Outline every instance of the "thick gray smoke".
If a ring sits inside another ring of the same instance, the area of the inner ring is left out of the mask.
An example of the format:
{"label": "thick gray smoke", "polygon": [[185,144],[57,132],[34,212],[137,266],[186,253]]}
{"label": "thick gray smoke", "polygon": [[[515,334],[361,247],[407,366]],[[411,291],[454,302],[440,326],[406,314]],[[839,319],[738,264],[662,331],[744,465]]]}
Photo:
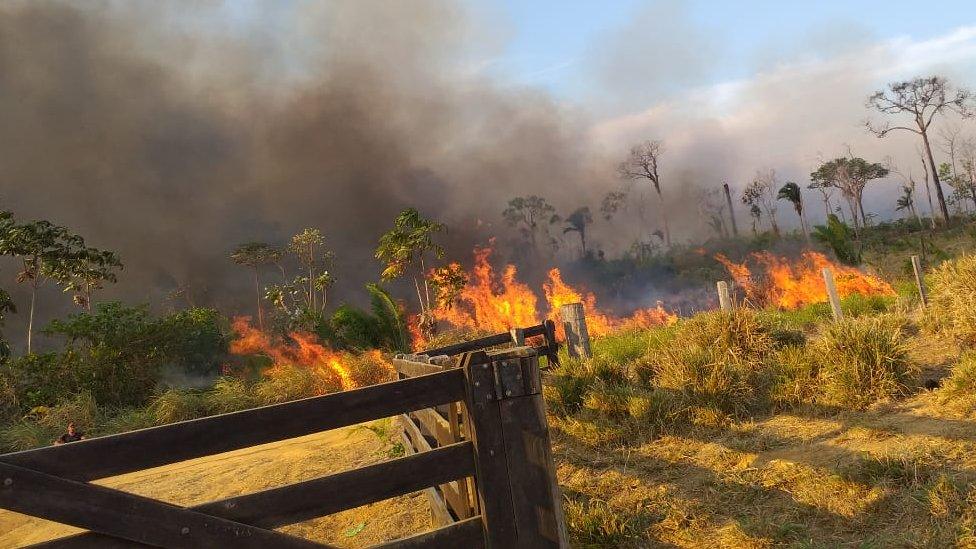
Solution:
{"label": "thick gray smoke", "polygon": [[[304,226],[320,227],[337,255],[338,295],[349,299],[380,272],[371,251],[398,211],[410,205],[450,225],[447,241],[454,254],[467,259],[471,246],[500,231],[499,214],[510,197],[533,192],[549,195],[562,210],[595,200],[602,190],[593,186],[594,174],[613,174],[590,150],[584,121],[534,90],[498,88],[493,82],[464,73],[466,31],[464,16],[453,2],[349,2],[297,4],[286,10],[269,10],[266,28],[229,30],[213,5],[196,3],[74,3],[35,0],[2,4],[0,19],[0,201],[21,219],[44,218],[73,228],[96,246],[119,251],[126,265],[120,283],[104,294],[156,301],[177,286],[187,286],[193,302],[250,305],[246,274],[226,258],[233,245],[248,240],[282,242]],[[6,263],[0,277],[13,279],[13,267]]]}

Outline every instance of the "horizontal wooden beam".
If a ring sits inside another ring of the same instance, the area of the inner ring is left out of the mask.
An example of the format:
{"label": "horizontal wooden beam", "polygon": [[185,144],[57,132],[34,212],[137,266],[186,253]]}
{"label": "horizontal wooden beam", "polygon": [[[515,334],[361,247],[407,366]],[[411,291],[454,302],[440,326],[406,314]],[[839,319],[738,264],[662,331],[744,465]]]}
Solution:
{"label": "horizontal wooden beam", "polygon": [[[485,348],[512,342],[512,334],[507,332],[473,340],[468,342],[464,342],[424,351],[421,353],[430,356],[446,355],[450,356],[472,351],[485,349]],[[533,326],[522,329],[524,337],[531,337],[546,334],[545,323]]]}
{"label": "horizontal wooden beam", "polygon": [[483,549],[485,545],[485,538],[482,528],[482,521],[480,516],[475,516],[428,532],[411,537],[397,540],[379,545],[372,546],[371,549],[424,549],[432,547],[475,549]]}
{"label": "horizontal wooden beam", "polygon": [[302,549],[319,548],[323,545],[277,532],[216,517],[163,502],[97,485],[69,480],[0,462],[0,507],[21,513],[156,547],[233,547],[237,549],[276,547]]}
{"label": "horizontal wooden beam", "polygon": [[[202,513],[262,528],[276,528],[308,520],[398,496],[472,475],[474,468],[472,446],[468,441],[421,453],[290,485],[195,506],[189,509]],[[37,545],[47,549],[72,549],[84,547],[96,547],[109,542],[108,538],[92,533],[82,533]]]}
{"label": "horizontal wooden beam", "polygon": [[1,455],[0,462],[23,467],[74,480],[87,481],[310,434],[452,402],[464,399],[464,374],[456,368],[438,373],[396,381],[343,392],[110,436],[96,438],[63,445]]}

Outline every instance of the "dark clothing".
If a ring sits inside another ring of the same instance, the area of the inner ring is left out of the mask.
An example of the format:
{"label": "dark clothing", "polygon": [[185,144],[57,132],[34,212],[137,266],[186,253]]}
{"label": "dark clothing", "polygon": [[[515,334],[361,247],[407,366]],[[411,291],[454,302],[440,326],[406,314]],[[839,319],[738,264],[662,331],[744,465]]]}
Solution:
{"label": "dark clothing", "polygon": [[61,443],[68,443],[77,441],[81,440],[84,436],[84,434],[76,431],[73,435],[68,433],[63,434],[58,440]]}

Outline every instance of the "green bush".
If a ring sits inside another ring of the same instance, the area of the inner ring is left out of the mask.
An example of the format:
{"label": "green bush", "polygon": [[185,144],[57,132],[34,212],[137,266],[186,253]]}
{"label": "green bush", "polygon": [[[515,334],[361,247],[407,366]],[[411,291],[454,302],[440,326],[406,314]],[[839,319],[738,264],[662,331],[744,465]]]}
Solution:
{"label": "green bush", "polygon": [[946,261],[934,269],[928,277],[929,291],[929,305],[928,310],[935,323],[946,333],[957,338],[968,345],[976,345],[976,282],[976,255],[965,255],[951,261]]}
{"label": "green bush", "polygon": [[877,317],[846,318],[842,321],[828,325],[814,345],[813,351],[818,361],[818,377],[822,390],[822,400],[825,404],[850,409],[860,409],[878,401],[907,393],[913,382],[918,371],[910,359],[908,347],[904,342],[903,323],[900,319],[887,316]]}

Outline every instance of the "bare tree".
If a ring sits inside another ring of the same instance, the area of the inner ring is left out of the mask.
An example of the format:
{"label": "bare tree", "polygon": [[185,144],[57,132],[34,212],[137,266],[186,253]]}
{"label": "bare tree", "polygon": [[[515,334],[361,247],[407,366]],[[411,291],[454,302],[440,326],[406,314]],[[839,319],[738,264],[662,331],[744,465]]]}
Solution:
{"label": "bare tree", "polygon": [[721,238],[725,238],[729,237],[725,222],[725,213],[726,205],[719,189],[711,188],[713,189],[698,189],[698,200],[700,219]]}
{"label": "bare tree", "polygon": [[932,229],[936,229],[936,217],[932,198],[929,174],[929,168],[926,162],[925,155],[923,151],[920,147],[916,146],[916,153],[918,154],[922,167],[926,191],[927,199],[929,205],[930,225]]}
{"label": "bare tree", "polygon": [[667,210],[665,206],[661,189],[659,173],[658,169],[660,156],[663,151],[663,143],[659,141],[646,141],[631,148],[628,158],[618,166],[618,174],[623,178],[633,180],[645,179],[652,184],[659,200],[660,212],[663,225],[664,238],[666,246],[671,247],[671,241]]}
{"label": "bare tree", "polygon": [[880,90],[868,97],[867,106],[888,115],[908,114],[915,125],[891,125],[889,121],[879,126],[869,120],[865,122],[867,129],[881,139],[891,132],[898,130],[907,131],[921,136],[930,172],[934,182],[942,216],[947,224],[950,220],[945,198],[939,180],[937,168],[932,152],[928,131],[936,115],[952,112],[965,116],[971,116],[972,112],[969,104],[971,96],[969,91],[964,89],[953,89],[952,85],[944,78],[939,75],[888,84],[888,90]]}

